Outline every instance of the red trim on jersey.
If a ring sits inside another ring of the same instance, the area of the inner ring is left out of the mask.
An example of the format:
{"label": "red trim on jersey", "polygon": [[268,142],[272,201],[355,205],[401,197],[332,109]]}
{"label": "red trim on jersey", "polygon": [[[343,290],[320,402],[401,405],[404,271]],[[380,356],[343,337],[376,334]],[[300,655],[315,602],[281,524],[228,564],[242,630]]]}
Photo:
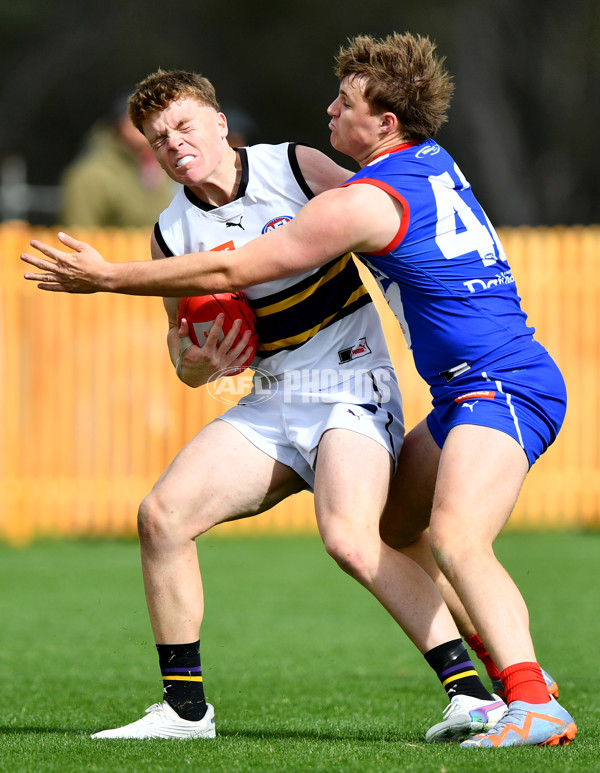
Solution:
{"label": "red trim on jersey", "polygon": [[381,152],[373,157],[374,158],[369,161],[369,165],[373,161],[386,155],[404,150],[419,144],[421,144],[421,141],[410,141],[401,144],[390,149]]}
{"label": "red trim on jersey", "polygon": [[402,204],[403,209],[400,227],[394,239],[384,248],[375,252],[363,253],[366,255],[371,255],[377,257],[387,254],[397,247],[405,236],[409,226],[410,218],[410,208],[407,200],[395,189],[383,181],[371,178],[363,177],[343,184],[339,187],[347,187],[350,185],[363,183],[372,185],[382,190],[387,193]]}
{"label": "red trim on jersey", "polygon": [[453,402],[460,403],[467,400],[474,399],[495,399],[496,392],[492,390],[482,390],[470,392],[455,398]]}

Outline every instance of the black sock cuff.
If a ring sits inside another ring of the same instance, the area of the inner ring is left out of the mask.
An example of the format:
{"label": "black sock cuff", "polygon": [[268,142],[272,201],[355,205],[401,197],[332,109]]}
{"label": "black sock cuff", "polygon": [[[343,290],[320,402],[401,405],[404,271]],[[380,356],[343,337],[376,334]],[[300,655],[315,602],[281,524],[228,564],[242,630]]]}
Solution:
{"label": "black sock cuff", "polygon": [[160,662],[167,661],[177,658],[193,658],[199,656],[199,648],[200,642],[199,640],[195,642],[182,644],[156,644]]}
{"label": "black sock cuff", "polygon": [[456,639],[444,643],[433,648],[424,654],[424,657],[430,666],[438,673],[443,668],[447,668],[449,664],[458,661],[469,660],[467,649],[462,639]]}

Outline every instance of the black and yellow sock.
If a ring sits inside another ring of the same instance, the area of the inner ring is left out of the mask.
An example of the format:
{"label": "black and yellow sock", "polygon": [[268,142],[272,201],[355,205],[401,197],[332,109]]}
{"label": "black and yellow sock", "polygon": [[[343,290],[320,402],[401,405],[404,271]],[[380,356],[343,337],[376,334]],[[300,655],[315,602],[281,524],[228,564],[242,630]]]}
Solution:
{"label": "black and yellow sock", "polygon": [[159,663],[162,675],[165,701],[172,707],[181,718],[191,721],[200,721],[206,712],[207,708],[204,691],[199,649],[200,641],[188,644],[157,644]]}
{"label": "black and yellow sock", "polygon": [[470,658],[462,639],[455,639],[434,648],[425,653],[424,657],[437,674],[450,699],[456,695],[463,694],[479,699],[493,701],[494,699],[484,686]]}

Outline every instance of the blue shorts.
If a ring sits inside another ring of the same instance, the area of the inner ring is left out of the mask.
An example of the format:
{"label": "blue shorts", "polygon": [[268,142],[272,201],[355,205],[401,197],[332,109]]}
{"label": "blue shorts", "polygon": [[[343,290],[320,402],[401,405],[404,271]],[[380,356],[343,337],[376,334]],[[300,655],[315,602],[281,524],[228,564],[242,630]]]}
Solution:
{"label": "blue shorts", "polygon": [[427,425],[437,445],[442,449],[448,432],[455,426],[464,424],[484,426],[497,429],[511,436],[521,445],[531,466],[554,441],[563,423],[567,402],[566,387],[560,370],[548,353],[544,353],[522,362],[522,354],[487,363],[481,368],[482,364],[445,384],[432,387],[433,409],[427,418]]}

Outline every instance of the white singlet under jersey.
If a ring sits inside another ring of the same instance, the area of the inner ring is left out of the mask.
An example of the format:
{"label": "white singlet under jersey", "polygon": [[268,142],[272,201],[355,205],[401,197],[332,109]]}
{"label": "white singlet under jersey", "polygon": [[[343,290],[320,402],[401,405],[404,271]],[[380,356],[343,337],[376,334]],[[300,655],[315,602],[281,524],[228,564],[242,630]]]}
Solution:
{"label": "white singlet under jersey", "polygon": [[[249,287],[244,291],[256,313],[259,350],[251,367],[276,376],[291,370],[303,371],[312,369],[347,372],[358,367],[367,371],[377,367],[392,367],[377,311],[349,252],[310,272]],[[236,199],[217,208],[199,199],[186,187],[180,188],[169,207],[160,215],[154,234],[165,256],[213,250],[233,250],[262,234],[291,220],[308,200],[314,196],[301,173],[296,156],[296,145],[291,142],[277,145],[262,144],[237,149],[242,164],[242,177]]]}

